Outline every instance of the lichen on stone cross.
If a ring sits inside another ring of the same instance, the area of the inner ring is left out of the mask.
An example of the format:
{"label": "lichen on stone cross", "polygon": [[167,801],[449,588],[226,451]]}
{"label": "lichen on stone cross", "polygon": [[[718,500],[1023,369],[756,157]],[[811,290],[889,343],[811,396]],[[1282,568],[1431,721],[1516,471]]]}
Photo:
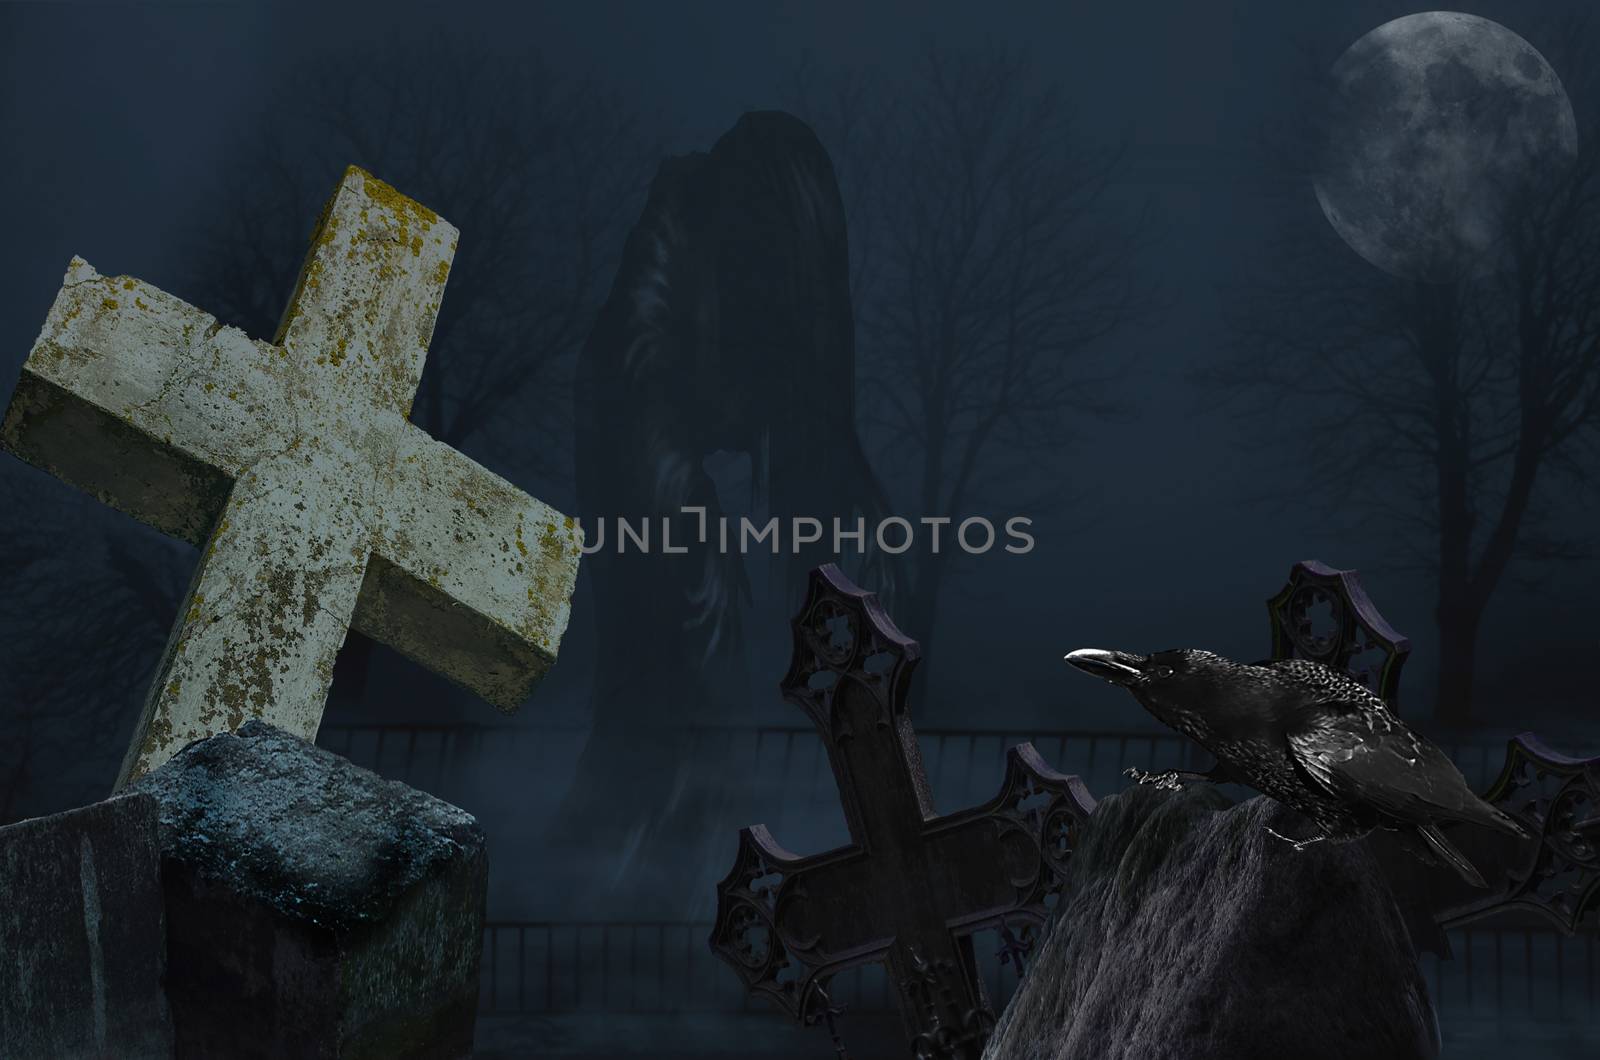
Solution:
{"label": "lichen on stone cross", "polygon": [[134,278],[102,276],[75,258],[26,363],[0,432],[4,448],[153,526],[202,546],[200,565],[176,622],[116,784],[119,789],[193,741],[258,718],[310,740],[318,730],[338,650],[351,626],[512,711],[554,661],[567,621],[582,540],[575,523],[408,422],[456,243],[457,231],[434,213],[352,166],[327,205],[278,334],[270,345],[220,325],[211,315]]}

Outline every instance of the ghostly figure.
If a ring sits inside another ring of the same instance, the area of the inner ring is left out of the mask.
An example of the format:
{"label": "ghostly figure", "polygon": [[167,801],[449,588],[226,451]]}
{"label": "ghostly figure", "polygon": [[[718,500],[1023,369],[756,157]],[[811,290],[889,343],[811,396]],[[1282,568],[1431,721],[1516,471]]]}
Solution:
{"label": "ghostly figure", "polygon": [[[865,518],[864,583],[887,594],[888,569],[872,551],[872,526],[888,512],[883,492],[863,453],[855,423],[855,349],[844,210],[830,159],[810,128],[787,113],[747,113],[709,152],[669,158],[659,168],[641,218],[627,240],[616,280],[581,356],[576,393],[578,504],[591,543],[604,523],[605,546],[584,561],[598,650],[593,697],[595,726],[564,813],[566,831],[637,855],[629,869],[644,869],[664,839],[674,859],[694,856],[683,844],[705,832],[704,799],[696,796],[692,773],[718,763],[693,761],[683,723],[745,715],[741,614],[750,599],[736,512],[731,517],[728,549],[719,547],[722,506],[704,458],[719,451],[749,455],[753,491],[780,520],[781,556],[772,559],[770,541],[751,547],[777,565],[775,583],[800,591],[806,569],[833,556],[832,519],[837,515],[848,530]],[[795,553],[790,532],[793,517],[818,518],[824,525],[823,541]],[[649,522],[650,555],[617,540],[617,518]],[[687,555],[663,554],[662,519],[670,521],[672,545],[689,547]]]}

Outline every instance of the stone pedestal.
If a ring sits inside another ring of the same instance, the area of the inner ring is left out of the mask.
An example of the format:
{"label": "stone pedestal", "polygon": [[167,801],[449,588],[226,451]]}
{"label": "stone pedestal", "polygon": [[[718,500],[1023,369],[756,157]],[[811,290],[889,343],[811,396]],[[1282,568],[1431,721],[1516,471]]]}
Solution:
{"label": "stone pedestal", "polygon": [[155,799],[143,795],[118,798],[88,807],[0,828],[0,1055],[12,1060],[118,1057],[133,1060],[173,1056],[172,1030],[162,986],[166,960]]}
{"label": "stone pedestal", "polygon": [[261,722],[248,722],[234,735],[220,735],[193,744],[131,788],[158,799],[169,939],[168,987],[179,1057],[437,1058],[470,1056],[476,1010],[487,876],[485,837],[472,816],[444,802],[374,774]]}
{"label": "stone pedestal", "polygon": [[1438,1026],[1407,930],[1376,861],[1363,844],[1320,843],[1297,851],[1265,830],[1299,835],[1298,819],[1273,801],[1260,797],[1235,806],[1209,786],[1196,785],[1177,794],[1139,786],[1102,800],[1079,840],[1061,913],[990,1042],[985,1060],[1283,1060],[1431,1060],[1439,1054]]}

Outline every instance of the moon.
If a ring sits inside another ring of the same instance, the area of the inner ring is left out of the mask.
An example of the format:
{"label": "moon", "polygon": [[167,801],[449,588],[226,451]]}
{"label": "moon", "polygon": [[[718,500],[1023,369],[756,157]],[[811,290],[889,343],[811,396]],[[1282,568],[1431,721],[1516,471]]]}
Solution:
{"label": "moon", "polygon": [[1357,40],[1332,66],[1332,95],[1326,138],[1313,184],[1324,215],[1343,240],[1365,260],[1398,278],[1437,282],[1486,270],[1497,238],[1500,195],[1577,153],[1577,132],[1571,104],[1557,75],[1541,54],[1518,34],[1493,21],[1464,13],[1436,11],[1410,15],[1385,23]]}

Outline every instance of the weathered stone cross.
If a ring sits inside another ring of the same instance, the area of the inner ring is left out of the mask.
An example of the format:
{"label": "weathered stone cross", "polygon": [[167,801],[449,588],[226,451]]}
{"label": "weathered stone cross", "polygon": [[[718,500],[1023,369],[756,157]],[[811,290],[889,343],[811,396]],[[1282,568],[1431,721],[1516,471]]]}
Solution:
{"label": "weathered stone cross", "polygon": [[935,813],[907,703],[907,686],[920,654],[918,645],[899,631],[875,600],[829,564],[812,572],[808,596],[793,624],[795,653],[781,691],[809,714],[830,757],[851,839],[847,847],[801,858],[782,848],[761,824],[742,830],[736,864],[718,888],[719,904],[710,946],[737,970],[747,987],[809,1021],[825,1014],[827,981],[842,970],[865,962],[884,961],[916,1057],[977,1060],[993,1021],[972,952],[971,933],[985,929],[1043,925],[1048,898],[1063,887],[1061,875],[1077,829],[1095,807],[1080,780],[1051,771],[1028,743],[1012,748],[1000,793],[983,805],[940,817]]}
{"label": "weathered stone cross", "polygon": [[157,528],[202,546],[203,555],[154,680],[116,786],[161,764],[190,741],[260,718],[310,740],[319,727],[337,652],[351,626],[475,691],[504,710],[514,710],[554,660],[567,621],[582,537],[573,522],[407,422],[458,238],[452,225],[353,166],[324,211],[292,298],[272,344],[252,340],[198,309],[131,277],[103,277],[75,258],[26,363],[0,433],[4,448]]}

